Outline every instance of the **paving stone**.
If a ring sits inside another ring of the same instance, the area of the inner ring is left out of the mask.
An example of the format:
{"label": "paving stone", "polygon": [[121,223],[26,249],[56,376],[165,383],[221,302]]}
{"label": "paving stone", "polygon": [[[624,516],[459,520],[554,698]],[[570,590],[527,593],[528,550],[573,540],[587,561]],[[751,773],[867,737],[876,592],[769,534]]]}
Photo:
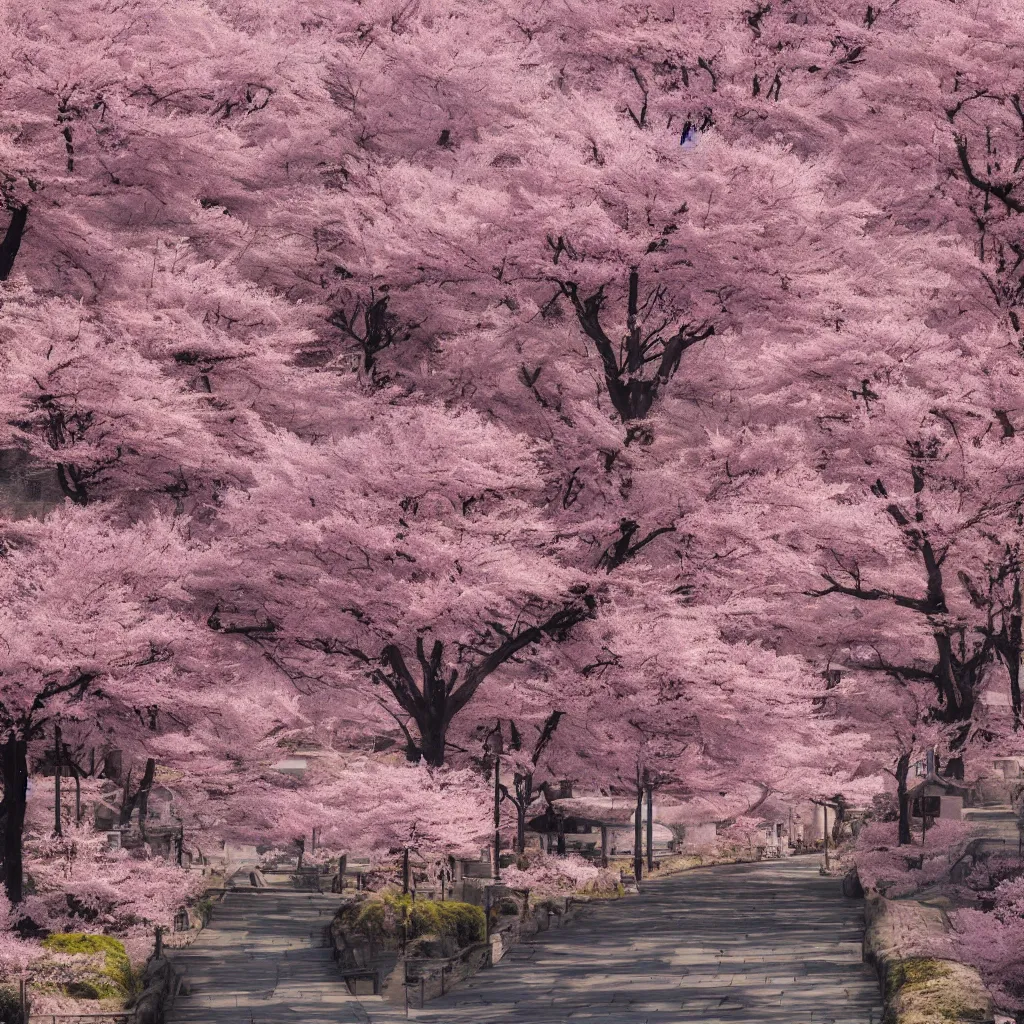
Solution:
{"label": "paving stone", "polygon": [[[803,858],[763,864],[724,867],[645,882],[639,895],[585,909],[565,930],[544,933],[493,968],[482,972],[454,992],[415,1012],[414,1019],[429,1024],[686,1024],[876,1024],[882,1017],[875,973],[860,960],[862,904],[842,898],[839,880],[820,877],[816,858]],[[543,971],[544,993],[533,986],[539,970]],[[554,1004],[565,1009],[564,1016],[550,1016]]]}

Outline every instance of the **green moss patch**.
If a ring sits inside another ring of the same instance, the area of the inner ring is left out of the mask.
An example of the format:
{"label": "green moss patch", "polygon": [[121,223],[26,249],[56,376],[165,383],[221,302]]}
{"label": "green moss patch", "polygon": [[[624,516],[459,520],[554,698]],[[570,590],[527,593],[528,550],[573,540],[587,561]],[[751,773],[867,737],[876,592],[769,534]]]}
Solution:
{"label": "green moss patch", "polygon": [[484,912],[479,906],[455,901],[412,901],[411,897],[384,893],[348,906],[341,911],[341,924],[345,929],[362,935],[379,945],[391,945],[403,939],[403,926],[407,924],[407,939],[411,941],[427,936],[436,936],[449,939],[460,948],[485,940],[486,924]]}
{"label": "green moss patch", "polygon": [[107,935],[82,933],[55,933],[46,937],[41,943],[45,949],[64,954],[104,955],[104,968],[99,972],[84,972],[83,976],[65,987],[67,994],[75,998],[90,999],[121,998],[134,988],[134,973],[124,946],[119,940]]}

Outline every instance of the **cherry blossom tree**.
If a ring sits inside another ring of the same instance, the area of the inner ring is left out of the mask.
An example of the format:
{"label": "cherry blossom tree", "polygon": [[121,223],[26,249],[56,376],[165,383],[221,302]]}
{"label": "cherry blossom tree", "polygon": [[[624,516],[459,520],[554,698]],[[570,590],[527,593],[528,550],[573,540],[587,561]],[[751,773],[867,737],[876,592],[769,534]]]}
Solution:
{"label": "cherry blossom tree", "polygon": [[22,893],[21,852],[30,746],[41,737],[51,722],[103,714],[105,706],[137,708],[148,684],[147,703],[162,703],[161,687],[169,681],[164,667],[170,650],[185,632],[167,604],[182,595],[173,576],[178,543],[173,533],[153,523],[149,530],[116,531],[97,518],[61,514],[42,524],[6,531],[4,557],[0,562],[5,593],[2,702],[4,811],[4,862],[6,893],[13,904],[19,902]]}
{"label": "cherry blossom tree", "polygon": [[[225,496],[221,516],[232,525],[230,536],[213,540],[192,588],[209,606],[208,626],[219,634],[243,637],[266,652],[280,672],[314,702],[330,707],[336,692],[361,693],[364,703],[379,703],[403,731],[409,756],[443,764],[448,727],[493,673],[549,641],[562,641],[595,610],[586,575],[560,563],[551,527],[526,499],[537,484],[527,443],[467,413],[455,418],[428,407],[381,416],[363,431],[312,446],[302,440],[278,441],[291,460],[283,469],[261,468],[260,486]],[[362,474],[375,462],[377,487],[369,494]],[[418,681],[406,661],[411,649],[416,652]],[[365,397],[352,395],[354,407],[364,408]]]}

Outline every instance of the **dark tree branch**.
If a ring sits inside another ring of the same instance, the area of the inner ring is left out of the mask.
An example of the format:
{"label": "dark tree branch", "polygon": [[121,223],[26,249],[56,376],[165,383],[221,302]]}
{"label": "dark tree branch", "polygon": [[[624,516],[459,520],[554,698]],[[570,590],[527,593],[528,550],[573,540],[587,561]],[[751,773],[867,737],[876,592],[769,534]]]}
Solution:
{"label": "dark tree branch", "polygon": [[956,134],[954,139],[957,150],[966,179],[972,186],[1002,203],[1009,212],[1024,213],[1024,204],[1012,195],[1017,183],[1013,182],[1005,182],[998,185],[980,178],[974,171],[970,163],[966,139],[963,135]]}
{"label": "dark tree branch", "polygon": [[605,568],[609,573],[631,559],[649,544],[662,535],[676,532],[676,526],[661,527],[652,531],[640,541],[632,544],[632,539],[639,528],[639,524],[633,520],[625,518],[620,521],[620,536],[602,554],[597,565]]}
{"label": "dark tree branch", "polygon": [[[576,282],[557,281],[561,293],[571,302],[581,328],[595,345],[602,362],[606,384],[613,404],[623,422],[646,418],[659,394],[660,388],[676,374],[684,351],[714,334],[714,326],[704,324],[697,327],[684,323],[673,336],[665,340],[661,333],[668,321],[644,333],[643,322],[666,297],[665,288],[655,288],[642,304],[639,300],[639,271],[635,266],[629,273],[627,305],[627,333],[619,352],[601,323],[600,317],[606,298],[603,285],[589,297],[581,297]],[[645,366],[657,362],[657,368],[653,376],[644,376]]]}

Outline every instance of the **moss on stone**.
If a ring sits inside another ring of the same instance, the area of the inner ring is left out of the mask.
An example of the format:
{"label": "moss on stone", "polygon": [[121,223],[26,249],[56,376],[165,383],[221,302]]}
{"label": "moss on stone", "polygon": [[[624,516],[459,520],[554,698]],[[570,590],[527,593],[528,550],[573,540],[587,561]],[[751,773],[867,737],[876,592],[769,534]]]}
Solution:
{"label": "moss on stone", "polygon": [[920,957],[916,957],[896,962],[890,969],[886,981],[886,997],[891,998],[899,990],[909,986],[920,986],[928,982],[948,976],[949,972],[941,960]]}
{"label": "moss on stone", "polygon": [[344,928],[363,935],[375,943],[389,945],[402,936],[403,922],[407,922],[409,941],[430,935],[451,939],[459,949],[484,940],[486,932],[486,921],[484,912],[480,907],[456,901],[412,900],[410,896],[383,893],[348,905],[341,913],[341,923]]}
{"label": "moss on stone", "polygon": [[892,962],[886,975],[886,1024],[964,1024],[991,1020],[991,1007],[986,993],[971,970],[955,962],[923,957],[914,957]]}

